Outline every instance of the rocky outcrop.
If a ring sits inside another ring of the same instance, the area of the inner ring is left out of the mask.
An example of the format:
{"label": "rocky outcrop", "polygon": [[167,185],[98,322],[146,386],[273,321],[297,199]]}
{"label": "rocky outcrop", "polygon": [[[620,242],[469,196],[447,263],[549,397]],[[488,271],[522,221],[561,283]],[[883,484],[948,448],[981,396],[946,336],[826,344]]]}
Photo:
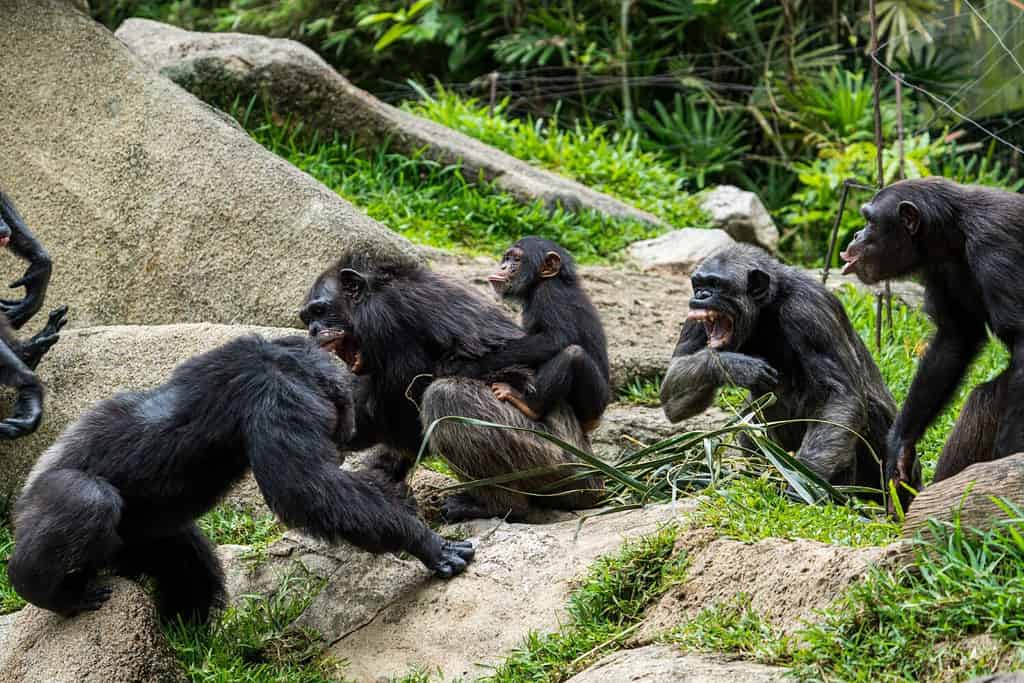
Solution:
{"label": "rocky outcrop", "polygon": [[711,189],[701,197],[701,208],[711,216],[712,227],[721,229],[740,242],[752,243],[774,252],[777,248],[780,235],[778,230],[759,197],[754,193],[729,185],[723,185]]}
{"label": "rocky outcrop", "polygon": [[[344,247],[413,258],[409,244],[294,167],[261,147],[231,120],[155,73],[104,28],[62,0],[11,0],[3,3],[3,48],[0,52],[0,92],[18,94],[4,99],[0,129],[0,183],[54,258],[55,268],[47,305],[70,304],[71,326],[132,323],[225,322],[290,325],[312,280]],[[8,256],[0,265],[0,281],[14,281],[25,265]]]}
{"label": "rocky outcrop", "polygon": [[735,243],[732,237],[722,229],[712,229],[686,228],[674,231],[653,239],[636,242],[629,246],[628,251],[631,258],[644,270],[689,277],[702,261],[716,251]]}
{"label": "rocky outcrop", "polygon": [[635,649],[616,652],[602,659],[579,674],[569,679],[567,683],[718,683],[724,681],[731,683],[765,683],[785,680],[785,669],[755,663],[733,660],[720,656],[685,654],[675,647],[664,645],[652,645]]}
{"label": "rocky outcrop", "polygon": [[347,545],[327,546],[291,532],[269,549],[267,562],[255,565],[236,558],[245,557],[244,549],[221,550],[232,595],[271,595],[287,572],[303,571],[325,580],[324,587],[295,624],[317,630],[329,646],[328,654],[350,662],[345,674],[355,680],[375,680],[408,673],[414,667],[440,672],[444,680],[479,677],[519,645],[530,631],[553,632],[566,617],[565,604],[574,583],[598,557],[617,551],[624,539],[649,534],[691,506],[682,504],[656,507],[592,518],[580,526],[577,516],[567,515],[565,521],[542,525],[506,524],[496,520],[478,520],[441,532],[474,539],[477,547],[476,558],[463,574],[449,581],[434,579],[417,561],[357,552]]}
{"label": "rocky outcrop", "polygon": [[771,538],[751,544],[725,539],[714,539],[701,529],[681,537],[676,546],[688,556],[687,581],[671,590],[649,611],[638,637],[639,642],[648,643],[695,616],[703,609],[734,600],[742,592],[750,601],[750,607],[770,624],[785,633],[793,633],[815,618],[816,613],[829,605],[852,583],[859,580],[870,568],[884,562],[897,561],[897,546],[887,547],[851,548],[802,539],[790,540]]}
{"label": "rocky outcrop", "polygon": [[1007,518],[1007,513],[994,501],[1001,499],[1024,509],[1024,453],[1018,453],[994,461],[974,464],[952,477],[925,487],[914,500],[906,514],[902,533],[904,538],[911,539],[927,527],[930,519],[947,524],[957,518],[964,529],[988,530]]}
{"label": "rocky outcrop", "polygon": [[151,599],[139,585],[123,579],[107,579],[113,589],[113,596],[99,610],[68,618],[30,606],[23,609],[14,617],[0,653],[0,680],[21,683],[173,683],[186,680],[163,635]]}
{"label": "rocky outcrop", "polygon": [[678,424],[672,424],[665,416],[662,408],[624,404],[612,404],[606,411],[597,429],[591,433],[591,442],[595,454],[607,460],[613,460],[624,453],[638,450],[685,431],[702,431],[711,430],[722,426],[731,418],[728,412],[714,407]]}
{"label": "rocky outcrop", "polygon": [[140,19],[126,20],[115,35],[155,69],[204,100],[217,103],[260,97],[283,117],[290,117],[329,140],[335,133],[345,138],[353,136],[368,146],[377,146],[388,140],[393,148],[406,153],[419,152],[444,164],[462,163],[466,178],[482,178],[495,183],[499,188],[527,201],[541,200],[550,206],[558,205],[571,210],[590,209],[610,216],[662,224],[655,216],[555,173],[538,168],[447,127],[390,106],[351,84],[308,48],[294,41],[242,34],[191,32],[161,23]]}

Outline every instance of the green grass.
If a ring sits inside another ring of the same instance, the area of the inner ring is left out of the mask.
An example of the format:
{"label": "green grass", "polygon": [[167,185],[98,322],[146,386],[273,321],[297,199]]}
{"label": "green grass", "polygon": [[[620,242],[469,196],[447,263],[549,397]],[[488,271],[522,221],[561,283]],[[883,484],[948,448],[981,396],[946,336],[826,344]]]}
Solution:
{"label": "green grass", "polygon": [[698,502],[698,507],[690,519],[692,526],[712,526],[719,534],[745,542],[754,542],[771,537],[794,539],[801,538],[854,547],[881,545],[891,542],[898,534],[900,526],[877,515],[877,511],[861,507],[855,501],[845,505],[827,503],[811,506],[794,501],[784,495],[779,482],[765,478],[738,478],[727,487],[712,490]]}
{"label": "green grass", "polygon": [[321,656],[323,645],[319,635],[312,630],[295,628],[292,624],[310,604],[323,585],[323,580],[310,576],[293,575],[284,580],[276,593],[268,598],[253,596],[244,598],[238,606],[229,607],[212,626],[198,626],[176,623],[164,625],[165,634],[191,681],[206,683],[325,683],[338,680],[342,667],[341,663]]}
{"label": "green grass", "polygon": [[199,525],[203,532],[217,545],[232,544],[253,546],[254,551],[259,552],[266,549],[269,545],[280,538],[285,529],[273,514],[266,512],[256,515],[240,509],[229,503],[222,503],[199,519]]}
{"label": "green grass", "polygon": [[751,608],[749,595],[738,593],[733,599],[712,605],[703,609],[692,619],[682,624],[665,636],[664,641],[679,645],[683,650],[690,652],[735,653],[745,658],[769,664],[790,663],[792,659],[792,642],[770,624]]}
{"label": "green grass", "polygon": [[9,580],[7,571],[8,563],[14,548],[14,539],[12,529],[5,524],[0,527],[0,614],[7,614],[17,611],[26,605],[25,601],[16,593]]}
{"label": "green grass", "polygon": [[525,120],[507,116],[507,100],[497,104],[492,112],[476,99],[464,99],[439,87],[432,96],[421,89],[422,99],[404,104],[407,110],[473,137],[539,167],[554,171],[648,211],[677,227],[702,227],[709,223],[695,198],[684,191],[687,179],[679,168],[640,148],[637,135],[626,132],[613,132],[603,126],[587,127],[577,123],[573,129],[561,129],[557,120],[542,119]]}
{"label": "green grass", "polygon": [[641,377],[635,378],[628,383],[618,389],[617,397],[618,401],[640,406],[655,407],[660,406],[660,386],[663,378],[659,376],[652,378],[645,378]]}
{"label": "green grass", "polygon": [[471,183],[463,175],[460,166],[446,166],[417,155],[412,157],[388,151],[387,146],[370,151],[341,140],[322,142],[303,134],[300,128],[276,125],[268,118],[256,120],[253,114],[246,125],[253,137],[271,151],[305,171],[371,216],[414,242],[457,251],[497,255],[523,235],[538,235],[557,241],[583,263],[614,260],[629,243],[658,235],[661,229],[640,221],[614,219],[593,211],[575,212],[546,209],[541,201],[526,204],[486,183]]}
{"label": "green grass", "polygon": [[525,681],[556,681],[566,679],[609,650],[618,649],[639,624],[646,607],[669,586],[680,580],[684,566],[682,557],[673,556],[673,549],[679,528],[667,526],[654,535],[628,542],[618,555],[602,559],[596,562],[570,598],[567,623],[556,633],[547,635],[531,634],[521,648],[501,664],[493,675],[483,680],[493,683],[521,683]]}

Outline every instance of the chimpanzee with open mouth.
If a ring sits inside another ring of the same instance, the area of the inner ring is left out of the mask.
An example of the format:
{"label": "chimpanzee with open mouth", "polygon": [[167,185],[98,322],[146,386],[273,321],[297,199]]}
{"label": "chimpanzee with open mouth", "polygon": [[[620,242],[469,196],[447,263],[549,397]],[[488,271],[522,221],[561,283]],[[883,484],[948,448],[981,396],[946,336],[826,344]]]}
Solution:
{"label": "chimpanzee with open mouth", "polygon": [[751,399],[773,392],[777,401],[764,411],[769,421],[813,419],[775,428],[771,436],[819,476],[834,484],[863,486],[881,490],[882,468],[879,460],[885,452],[885,437],[895,415],[895,404],[871,355],[851,325],[839,300],[811,276],[781,263],[761,249],[747,245],[733,245],[708,257],[691,277],[694,292],[687,317],[661,389],[661,399],[666,416],[675,423],[709,408],[720,386],[731,384],[749,389]]}

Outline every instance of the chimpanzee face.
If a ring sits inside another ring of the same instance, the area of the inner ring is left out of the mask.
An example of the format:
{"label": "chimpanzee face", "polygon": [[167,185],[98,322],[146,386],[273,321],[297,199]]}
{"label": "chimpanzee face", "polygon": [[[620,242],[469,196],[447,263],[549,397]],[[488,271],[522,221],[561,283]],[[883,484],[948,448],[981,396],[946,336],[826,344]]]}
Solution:
{"label": "chimpanzee face", "polygon": [[743,347],[755,325],[759,309],[770,302],[773,296],[771,277],[768,273],[736,257],[736,250],[729,250],[722,254],[706,259],[691,278],[694,293],[690,303],[690,311],[686,320],[697,320],[703,324],[709,348],[719,350],[737,350]]}
{"label": "chimpanzee face", "polygon": [[842,274],[853,273],[864,283],[871,284],[887,279],[906,275],[914,271],[918,265],[915,242],[921,227],[921,213],[912,201],[901,200],[897,185],[888,192],[878,194],[870,202],[862,207],[861,212],[867,222],[864,228],[856,233],[853,240],[840,255],[845,262]]}
{"label": "chimpanzee face", "polygon": [[540,281],[557,276],[561,273],[564,265],[562,257],[554,243],[537,237],[527,237],[518,241],[505,252],[497,271],[487,278],[498,297],[522,298]]}
{"label": "chimpanzee face", "polygon": [[361,304],[366,294],[367,282],[365,277],[353,269],[343,269],[337,272],[329,271],[320,276],[310,291],[300,312],[300,318],[307,327],[309,334],[316,339],[322,348],[339,356],[349,367],[354,374],[360,374],[365,370],[358,337],[353,330],[353,316],[355,307]]}

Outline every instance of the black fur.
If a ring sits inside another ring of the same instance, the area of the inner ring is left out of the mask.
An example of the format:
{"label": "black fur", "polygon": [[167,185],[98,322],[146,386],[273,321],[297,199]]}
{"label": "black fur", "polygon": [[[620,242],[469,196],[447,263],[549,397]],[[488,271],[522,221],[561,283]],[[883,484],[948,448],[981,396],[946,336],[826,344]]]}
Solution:
{"label": "black fur", "polygon": [[[895,412],[895,404],[868,350],[853,329],[838,299],[812,278],[794,268],[787,267],[756,247],[741,245],[726,248],[706,260],[692,276],[694,292],[689,318],[684,325],[660,394],[667,417],[676,422],[709,408],[720,386],[731,383],[749,389],[753,398],[774,391],[778,401],[765,411],[767,420],[817,419],[848,427],[867,439],[879,459],[884,451],[885,436]],[[775,430],[774,437],[818,475],[832,483],[863,486],[881,490],[881,466],[866,445],[849,430],[821,422],[795,424]],[[716,318],[704,320],[710,311]]]}
{"label": "black fur", "polygon": [[162,614],[205,620],[223,598],[223,577],[211,545],[197,527],[194,520],[211,508],[250,467],[269,507],[286,524],[328,541],[343,539],[372,552],[407,551],[441,576],[457,575],[473,556],[471,544],[448,542],[427,528],[407,501],[399,500],[371,474],[347,473],[337,466],[337,444],[348,440],[353,430],[353,409],[344,371],[305,336],[268,341],[249,335],[187,361],[176,368],[168,382],[152,390],[118,394],[93,406],[38,460],[15,507],[15,549],[8,570],[14,588],[31,604],[66,615],[98,608],[110,593],[90,586],[92,578],[106,567],[128,576],[143,574],[155,578]]}
{"label": "black fur", "polygon": [[916,466],[916,442],[947,403],[986,339],[986,326],[1009,348],[1012,357],[1009,367],[997,379],[975,388],[939,458],[934,481],[952,476],[974,462],[991,460],[1024,450],[1024,294],[1020,278],[1024,254],[1024,195],[996,189],[958,184],[942,178],[901,181],[882,190],[861,210],[868,223],[855,237],[843,255],[847,268],[867,283],[919,273],[925,285],[926,310],[938,326],[917,371],[906,400],[889,434],[886,460],[887,476],[905,482],[907,470]]}
{"label": "black fur", "polygon": [[[536,378],[532,388],[524,396],[512,395],[512,401],[524,403],[525,413],[535,418],[545,415],[557,402],[568,401],[585,430],[596,426],[611,397],[606,336],[599,315],[580,283],[574,260],[566,250],[552,241],[532,236],[519,240],[506,251],[498,271],[490,280],[499,294],[522,304],[522,323],[527,336],[508,342],[500,350],[469,364],[468,372],[478,375],[518,365],[536,368]],[[501,398],[508,395],[500,389],[495,389]]]}
{"label": "black fur", "polygon": [[[348,254],[326,270],[312,287],[300,316],[311,334],[345,360],[355,374],[356,432],[346,447],[355,450],[382,443],[391,448],[377,457],[398,459],[402,466],[377,466],[378,471],[391,471],[396,479],[404,478],[424,436],[424,414],[432,420],[449,415],[469,416],[509,425],[509,407],[495,400],[487,385],[504,380],[524,390],[531,375],[521,367],[504,368],[496,372],[466,373],[458,370],[524,336],[522,330],[497,307],[467,289],[422,267],[383,260],[373,261],[360,254]],[[504,440],[488,432],[480,432],[491,447],[482,447],[473,428],[447,424],[435,431],[432,447],[443,443],[442,453],[463,478],[482,478],[519,471],[519,465],[563,467],[575,461],[539,438],[518,432]],[[475,504],[449,510],[448,520],[484,515],[511,513],[520,518],[529,506],[524,496],[492,488],[474,490]],[[532,422],[524,426],[555,431],[573,442],[573,427],[560,418],[548,424]],[[546,499],[545,504],[574,506],[581,497]],[[503,441],[513,441],[507,453]],[[600,482],[588,482],[588,486],[600,488]]]}
{"label": "black fur", "polygon": [[29,267],[23,276],[11,284],[11,288],[26,287],[26,296],[19,300],[0,300],[0,384],[15,387],[18,393],[12,415],[0,423],[0,439],[13,439],[35,432],[43,414],[43,389],[34,371],[43,356],[59,339],[59,331],[66,323],[67,306],[59,308],[50,313],[46,326],[29,340],[23,342],[16,339],[11,329],[19,329],[36,314],[43,304],[52,269],[49,256],[28,228],[8,197],[0,191],[0,242],[18,257],[29,262]]}

